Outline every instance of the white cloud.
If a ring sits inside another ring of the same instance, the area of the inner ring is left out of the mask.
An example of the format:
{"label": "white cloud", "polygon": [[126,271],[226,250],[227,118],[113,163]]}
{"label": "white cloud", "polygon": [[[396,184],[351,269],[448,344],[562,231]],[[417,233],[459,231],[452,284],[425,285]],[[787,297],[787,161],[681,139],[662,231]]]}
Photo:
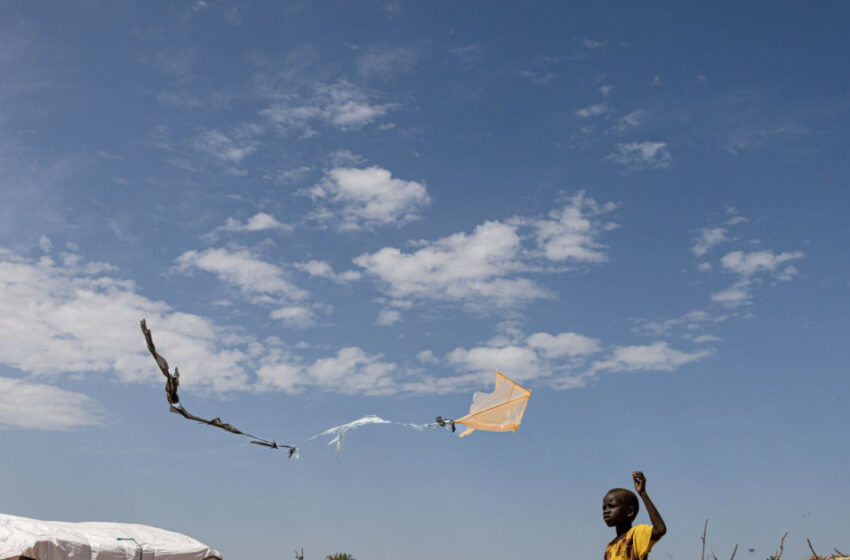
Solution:
{"label": "white cloud", "polygon": [[307,192],[314,200],[327,201],[328,205],[322,205],[312,217],[325,221],[332,221],[342,230],[354,230],[366,227],[404,223],[418,218],[418,212],[430,203],[426,188],[423,184],[392,177],[391,172],[376,165],[363,169],[340,167],[329,170],[323,180]]}
{"label": "white cloud", "polygon": [[374,253],[363,254],[354,259],[355,264],[363,268],[366,273],[377,278],[391,297],[399,299],[423,299],[462,302],[468,304],[485,301],[504,306],[511,306],[548,296],[547,292],[529,279],[513,277],[520,266],[521,241],[515,227],[499,222],[487,222],[477,227],[471,234],[458,233],[430,243],[423,242],[421,248],[411,253],[404,253],[397,248],[385,247]]}
{"label": "white cloud", "polygon": [[538,377],[542,371],[540,360],[536,352],[529,347],[508,345],[501,347],[477,347],[470,349],[456,348],[445,357],[449,363],[465,371],[493,374],[497,371],[501,371],[516,381],[531,379]]}
{"label": "white cloud", "polygon": [[246,232],[269,231],[291,231],[294,229],[292,225],[283,223],[279,221],[273,216],[263,212],[259,212],[250,218],[244,223],[234,218],[227,218],[225,224],[216,230],[239,233]]}
{"label": "white cloud", "polygon": [[257,142],[252,138],[243,136],[242,138],[231,138],[219,130],[210,129],[202,131],[192,139],[191,146],[200,152],[210,155],[224,163],[238,166],[248,156],[257,150]]}
{"label": "white cloud", "polygon": [[750,303],[750,290],[751,283],[747,280],[742,280],[735,283],[730,287],[724,290],[712,294],[711,299],[716,303],[732,308]]}
{"label": "white cloud", "polygon": [[[35,262],[0,249],[0,363],[25,373],[42,377],[74,373],[110,374],[125,382],[160,382],[161,375],[147,354],[138,321],[145,316],[168,352],[168,359],[194,373],[183,382],[188,387],[203,387],[217,391],[242,390],[248,386],[244,368],[245,353],[233,344],[220,344],[221,340],[235,340],[233,332],[216,326],[203,317],[174,311],[164,303],[150,300],[136,294],[134,283],[106,275],[102,267],[94,267],[95,272],[84,262],[58,265],[46,256]],[[49,393],[59,398],[61,393]]]}
{"label": "white cloud", "polygon": [[598,88],[603,97],[609,97],[610,94],[613,89],[613,85],[607,84],[609,85],[603,85]]}
{"label": "white cloud", "polygon": [[699,230],[697,238],[692,248],[693,253],[699,257],[704,256],[710,249],[716,245],[729,240],[727,236],[728,230],[720,227],[710,227]]}
{"label": "white cloud", "polygon": [[0,377],[0,429],[11,428],[63,431],[99,425],[102,423],[102,414],[98,405],[86,395],[61,389],[50,385],[22,380]]}
{"label": "white cloud", "polygon": [[49,237],[45,235],[41,235],[39,239],[39,245],[43,252],[47,254],[51,252],[53,248],[53,244]]}
{"label": "white cloud", "polygon": [[317,360],[313,364],[306,368],[305,373],[312,383],[320,387],[328,387],[344,393],[356,393],[377,394],[397,391],[391,374],[398,368],[395,364],[381,361],[381,355],[368,355],[362,349],[355,347],[347,347],[339,350],[336,356]]}
{"label": "white cloud", "polygon": [[616,225],[609,223],[604,224],[593,219],[616,208],[616,204],[610,202],[599,206],[594,199],[585,196],[582,191],[571,198],[563,208],[549,212],[549,219],[526,221],[535,229],[538,246],[550,261],[571,261],[597,263],[606,261],[607,257],[603,251],[605,247],[596,240],[602,231],[613,229]]}
{"label": "white cloud", "polygon": [[671,371],[689,363],[701,360],[711,355],[711,351],[705,350],[689,353],[672,348],[665,342],[657,342],[649,345],[622,346],[616,348],[607,359],[596,362],[590,367],[592,372],[604,371],[619,372],[658,371]]}
{"label": "white cloud", "polygon": [[[471,234],[457,233],[435,241],[418,241],[416,251],[406,252],[394,247],[385,247],[375,252],[360,255],[353,261],[367,274],[379,280],[387,294],[393,299],[408,301],[432,300],[458,303],[477,310],[522,306],[533,300],[552,296],[532,280],[521,275],[528,272],[553,272],[551,263],[598,263],[606,260],[603,246],[597,241],[598,235],[617,226],[599,221],[598,217],[616,207],[614,203],[598,204],[581,192],[569,199],[563,207],[552,211],[547,218],[514,217],[505,222],[486,222],[476,227]],[[523,245],[532,240],[535,247]]]}
{"label": "white cloud", "polygon": [[390,103],[379,103],[375,101],[376,93],[358,87],[343,79],[333,84],[315,84],[311,95],[300,97],[287,96],[259,113],[280,129],[294,128],[306,132],[308,137],[314,135],[315,131],[311,129],[311,124],[320,123],[343,130],[353,130],[374,123],[396,106]]}
{"label": "white cloud", "polygon": [[401,319],[401,314],[398,310],[386,308],[381,309],[376,320],[376,324],[380,326],[390,326],[400,321]]}
{"label": "white cloud", "polygon": [[271,318],[279,320],[286,325],[294,327],[304,328],[316,325],[316,320],[312,310],[309,307],[296,305],[283,307],[275,310],[270,313]]}
{"label": "white cloud", "polygon": [[594,49],[602,47],[606,44],[606,41],[601,41],[592,39],[585,37],[576,38],[584,48],[590,49]]}
{"label": "white cloud", "polygon": [[354,270],[350,270],[340,273],[334,271],[332,266],[326,261],[311,260],[305,263],[294,263],[293,266],[297,269],[307,273],[312,276],[321,277],[339,283],[346,283],[355,281],[361,278],[362,274],[358,271]]}
{"label": "white cloud", "polygon": [[672,157],[665,142],[656,142],[646,141],[642,142],[620,143],[616,145],[616,151],[608,155],[606,159],[633,169],[659,169],[669,167],[672,161]]}
{"label": "white cloud", "polygon": [[712,343],[721,342],[722,339],[716,336],[712,335],[701,335],[693,338],[693,342],[699,344],[705,344]]}
{"label": "white cloud", "polygon": [[527,343],[529,347],[542,352],[546,358],[559,358],[567,356],[572,357],[587,355],[595,353],[601,350],[599,341],[576,333],[566,332],[556,335],[540,332],[528,336]]}
{"label": "white cloud", "polygon": [[613,130],[618,133],[623,133],[640,125],[642,122],[643,110],[636,110],[618,119],[617,125],[614,125]]}
{"label": "white cloud", "polygon": [[418,353],[416,357],[419,362],[430,364],[435,364],[441,361],[434,355],[433,351],[429,350],[425,350]]}
{"label": "white cloud", "polygon": [[181,272],[187,272],[196,269],[212,273],[225,282],[234,286],[256,301],[263,301],[257,296],[272,295],[294,300],[302,300],[307,298],[307,292],[295,286],[286,279],[283,269],[275,265],[261,260],[248,250],[237,250],[218,248],[199,252],[194,250],[185,252],[176,259],[176,269]]}
{"label": "white cloud", "polygon": [[782,264],[788,261],[801,258],[805,255],[800,251],[784,252],[776,254],[768,250],[756,251],[748,253],[740,250],[728,253],[721,259],[721,263],[726,269],[746,277],[753,275],[760,272],[773,272]]}
{"label": "white cloud", "polygon": [[583,118],[588,118],[598,116],[608,112],[608,108],[606,103],[592,105],[575,111],[576,116]]}

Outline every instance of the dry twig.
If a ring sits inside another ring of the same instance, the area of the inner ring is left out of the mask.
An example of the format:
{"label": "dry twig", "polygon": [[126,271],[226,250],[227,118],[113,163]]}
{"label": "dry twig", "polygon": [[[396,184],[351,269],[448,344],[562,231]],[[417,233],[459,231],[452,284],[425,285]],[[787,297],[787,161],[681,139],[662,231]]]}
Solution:
{"label": "dry twig", "polygon": [[705,520],[704,530],[703,534],[701,538],[702,544],[701,556],[701,560],[704,560],[705,551],[706,537],[707,527],[708,523],[708,519]]}
{"label": "dry twig", "polygon": [[819,560],[820,558],[818,554],[815,551],[811,542],[809,538],[806,538],[806,541],[812,553],[812,560]]}
{"label": "dry twig", "polygon": [[788,534],[787,530],[781,538],[779,550],[771,557],[774,560],[780,560],[781,557],[784,550],[784,541]]}
{"label": "dry twig", "polygon": [[736,544],[731,555],[730,560],[734,560],[738,548],[738,544]]}

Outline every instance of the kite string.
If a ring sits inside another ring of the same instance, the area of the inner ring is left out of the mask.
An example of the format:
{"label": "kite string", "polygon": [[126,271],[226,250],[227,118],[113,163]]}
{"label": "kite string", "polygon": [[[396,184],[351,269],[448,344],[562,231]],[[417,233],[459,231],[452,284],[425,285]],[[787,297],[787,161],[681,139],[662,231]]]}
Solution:
{"label": "kite string", "polygon": [[[178,392],[180,374],[178,368],[173,368],[175,373],[171,374],[167,360],[157,352],[152,337],[152,333],[147,327],[145,319],[141,319],[140,325],[146,341],[147,348],[153,357],[166,380],[165,389],[171,412],[178,414],[189,420],[221,429],[237,435],[245,436],[251,439],[250,443],[272,449],[288,449],[288,458],[299,458],[299,447],[304,444],[293,445],[283,444],[242,431],[217,417],[210,420],[192,414],[181,404]],[[337,456],[339,456],[344,438],[349,430],[368,424],[392,424],[410,427],[420,432],[430,429],[450,427],[451,431],[455,432],[455,421],[438,416],[433,423],[418,424],[385,420],[374,415],[368,415],[343,425],[333,427],[307,438],[304,443],[311,441],[326,435],[334,435],[328,445],[337,444]]]}

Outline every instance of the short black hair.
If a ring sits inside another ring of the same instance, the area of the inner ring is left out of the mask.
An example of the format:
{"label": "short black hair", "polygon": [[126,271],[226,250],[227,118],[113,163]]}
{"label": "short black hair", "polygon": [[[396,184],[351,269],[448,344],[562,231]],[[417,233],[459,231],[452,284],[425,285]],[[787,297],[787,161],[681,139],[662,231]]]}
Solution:
{"label": "short black hair", "polygon": [[621,488],[615,488],[608,491],[605,495],[613,494],[619,497],[623,504],[627,507],[631,506],[634,511],[634,516],[636,517],[640,507],[638,498],[635,493],[627,489]]}

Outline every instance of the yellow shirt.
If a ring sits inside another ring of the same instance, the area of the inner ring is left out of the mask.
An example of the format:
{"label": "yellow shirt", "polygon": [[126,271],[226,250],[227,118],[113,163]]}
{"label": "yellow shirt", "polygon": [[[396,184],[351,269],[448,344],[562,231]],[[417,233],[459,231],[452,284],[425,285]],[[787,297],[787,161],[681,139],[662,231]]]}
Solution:
{"label": "yellow shirt", "polygon": [[605,553],[604,560],[646,560],[654,542],[651,540],[652,530],[652,525],[636,525],[620,538],[615,539],[607,545]]}

